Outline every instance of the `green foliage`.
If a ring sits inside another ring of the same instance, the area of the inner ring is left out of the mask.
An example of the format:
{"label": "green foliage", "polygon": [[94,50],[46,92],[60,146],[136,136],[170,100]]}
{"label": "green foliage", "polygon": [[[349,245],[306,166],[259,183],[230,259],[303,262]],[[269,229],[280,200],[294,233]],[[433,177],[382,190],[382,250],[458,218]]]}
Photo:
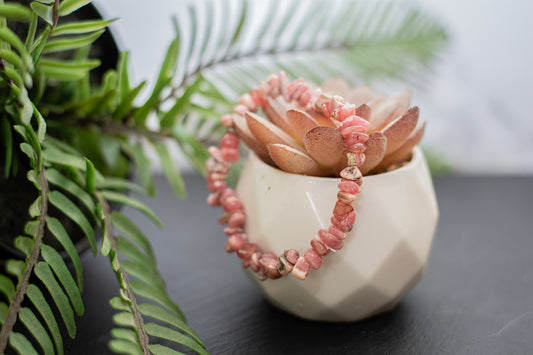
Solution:
{"label": "green foliage", "polygon": [[[8,347],[20,353],[63,354],[62,328],[75,338],[77,316],[83,314],[83,273],[81,260],[73,241],[72,225],[79,227],[94,252],[108,257],[117,278],[120,295],[109,302],[117,312],[110,347],[114,352],[130,354],[172,354],[185,347],[202,355],[208,353],[197,333],[189,327],[181,310],[170,298],[148,239],[128,217],[111,209],[110,203],[126,204],[141,211],[160,226],[158,217],[128,192],[156,194],[147,149],[153,151],[177,197],[185,197],[185,186],[174,161],[172,147],[180,149],[202,173],[208,154],[204,144],[220,135],[219,114],[231,111],[238,94],[247,91],[269,73],[284,70],[294,78],[301,76],[320,82],[332,76],[342,76],[352,83],[387,78],[411,80],[434,60],[447,35],[438,23],[415,8],[394,2],[369,2],[360,0],[314,1],[268,1],[266,14],[260,18],[253,16],[257,3],[251,0],[240,0],[238,13],[231,13],[228,6],[192,6],[175,19],[176,35],[162,60],[158,76],[145,101],[138,101],[147,83],[131,84],[128,69],[129,53],[122,53],[116,67],[96,79],[93,70],[101,64],[99,58],[90,58],[90,48],[113,20],[69,20],[67,16],[88,4],[90,0],[38,0],[25,5],[0,1],[0,161],[5,179],[25,177],[35,186],[33,201],[27,208],[27,223],[12,243],[25,256],[24,260],[9,260],[0,276],[0,354]],[[73,264],[72,273],[58,251],[44,237],[46,233]],[[136,170],[142,186],[129,182],[128,178]],[[102,234],[101,242],[93,230],[98,225]],[[49,214],[53,206],[61,216]],[[216,15],[225,21],[213,21]]]}

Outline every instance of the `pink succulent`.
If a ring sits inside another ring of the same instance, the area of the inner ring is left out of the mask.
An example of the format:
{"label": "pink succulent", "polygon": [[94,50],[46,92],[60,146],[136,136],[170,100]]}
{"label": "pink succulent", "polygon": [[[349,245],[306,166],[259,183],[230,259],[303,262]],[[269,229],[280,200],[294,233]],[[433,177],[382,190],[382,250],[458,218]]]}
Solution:
{"label": "pink succulent", "polygon": [[[418,119],[419,113],[418,107],[410,107],[410,93],[404,91],[389,97],[374,93],[367,85],[351,89],[344,81],[335,79],[318,88],[300,79],[290,83],[285,73],[281,71],[279,75],[272,75],[255,90],[242,96],[234,114],[225,117],[221,121],[234,126],[238,135],[257,155],[267,163],[291,173],[316,176],[337,176],[348,164],[346,152],[353,152],[352,159],[359,159],[361,173],[367,175],[389,170],[401,165],[410,158],[412,149],[422,138],[426,122]],[[262,115],[257,114],[259,108],[262,108]]]}

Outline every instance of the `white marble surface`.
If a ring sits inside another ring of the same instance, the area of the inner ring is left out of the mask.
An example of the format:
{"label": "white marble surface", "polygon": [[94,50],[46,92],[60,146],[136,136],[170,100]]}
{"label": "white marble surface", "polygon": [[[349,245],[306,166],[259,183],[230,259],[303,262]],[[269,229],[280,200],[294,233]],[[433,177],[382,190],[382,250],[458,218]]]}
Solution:
{"label": "white marble surface", "polygon": [[[413,102],[421,107],[423,117],[429,122],[423,144],[444,156],[460,171],[476,173],[533,173],[533,116],[530,112],[528,104],[533,98],[533,72],[530,67],[533,62],[532,38],[533,34],[533,0],[475,0],[465,1],[411,0],[423,6],[440,18],[449,29],[450,43],[437,67],[427,91],[413,91]],[[112,27],[122,47],[131,51],[132,70],[138,80],[154,78],[166,47],[174,34],[170,16],[183,10],[184,1],[174,0],[154,0],[148,5],[139,1],[123,0],[94,1],[107,17],[121,17]],[[186,169],[188,165],[182,159],[179,164]]]}

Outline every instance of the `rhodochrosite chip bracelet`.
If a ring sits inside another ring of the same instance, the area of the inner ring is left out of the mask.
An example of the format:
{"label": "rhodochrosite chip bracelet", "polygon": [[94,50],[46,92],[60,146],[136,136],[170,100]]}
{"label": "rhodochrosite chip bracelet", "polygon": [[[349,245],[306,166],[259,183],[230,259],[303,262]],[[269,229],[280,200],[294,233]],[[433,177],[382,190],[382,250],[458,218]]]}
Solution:
{"label": "rhodochrosite chip bracelet", "polygon": [[341,97],[323,94],[318,90],[313,93],[302,79],[290,83],[285,73],[280,71],[279,75],[271,75],[268,81],[241,97],[238,105],[234,107],[235,114],[244,116],[247,111],[256,112],[259,107],[268,107],[269,103],[268,98],[275,98],[281,95],[289,102],[294,100],[303,106],[310,107],[326,116],[338,121],[337,129],[341,130],[348,165],[340,173],[341,179],[338,185],[339,190],[331,221],[331,226],[327,229],[320,229],[310,243],[310,247],[301,255],[296,249],[288,249],[278,255],[270,251],[260,251],[258,245],[250,241],[244,229],[246,218],[243,204],[236,195],[235,191],[227,186],[226,177],[232,163],[239,160],[239,148],[240,140],[235,130],[232,114],[221,116],[221,122],[228,129],[220,141],[220,148],[213,146],[208,149],[211,155],[206,164],[208,188],[211,192],[207,199],[208,204],[214,207],[222,206],[225,212],[219,219],[220,225],[227,225],[223,232],[229,237],[225,247],[228,252],[236,252],[244,268],[251,268],[261,281],[267,278],[276,279],[291,273],[299,279],[305,280],[311,269],[319,269],[322,264],[322,259],[332,250],[342,249],[347,232],[351,230],[355,221],[356,213],[352,204],[361,189],[362,175],[358,168],[364,163],[367,136],[364,132],[369,128],[369,122],[356,114],[356,106],[345,102]]}

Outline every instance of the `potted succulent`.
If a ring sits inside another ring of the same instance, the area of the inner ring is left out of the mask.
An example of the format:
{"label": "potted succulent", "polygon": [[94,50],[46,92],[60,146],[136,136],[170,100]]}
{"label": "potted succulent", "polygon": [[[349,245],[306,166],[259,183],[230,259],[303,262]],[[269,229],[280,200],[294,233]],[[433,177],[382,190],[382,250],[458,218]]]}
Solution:
{"label": "potted succulent", "polygon": [[[335,12],[330,12],[331,2],[317,1],[306,3],[300,11],[294,11],[300,2],[292,0],[282,9],[270,4],[266,15],[257,20],[252,0],[244,0],[233,14],[225,6],[218,12],[202,13],[197,4],[179,16],[192,16],[188,21],[176,20],[176,38],[171,42],[150,91],[141,99],[146,82],[132,86],[128,69],[129,53],[120,53],[116,63],[109,54],[112,49],[94,44],[113,20],[87,19],[80,13],[91,2],[86,0],[39,0],[31,2],[0,2],[0,162],[2,166],[2,199],[12,206],[19,199],[24,209],[15,214],[21,222],[15,223],[12,231],[0,230],[20,255],[3,256],[4,271],[0,274],[0,351],[62,353],[62,333],[76,337],[76,315],[82,315],[83,272],[76,241],[80,235],[92,252],[107,256],[117,277],[119,296],[109,301],[117,313],[113,318],[117,326],[111,334],[110,349],[120,353],[168,353],[184,347],[201,354],[207,352],[197,333],[188,326],[181,310],[172,300],[157,269],[156,260],[148,239],[127,216],[111,208],[113,203],[126,204],[142,211],[158,225],[160,219],[128,192],[155,194],[148,149],[154,152],[177,196],[185,196],[185,188],[168,143],[178,146],[198,171],[205,173],[204,164],[210,155],[203,143],[219,138],[225,129],[218,121],[219,115],[231,109],[238,93],[250,90],[261,73],[282,68],[295,77],[310,73],[315,81],[351,72],[350,82],[375,78],[411,76],[431,62],[447,37],[441,25],[415,8],[393,4],[352,6],[351,1],[339,1]],[[328,14],[329,20],[309,25],[308,17],[315,13]],[[371,15],[376,21],[363,30],[353,24],[362,23]],[[25,199],[9,186],[19,186],[29,198]],[[217,16],[231,21],[201,21],[206,18]],[[141,186],[132,183],[127,177],[137,174]],[[394,23],[384,35],[379,24]],[[278,11],[282,21],[273,24],[271,18]],[[398,59],[392,64],[386,59],[393,55]],[[344,65],[327,65],[333,60]],[[289,21],[295,26],[287,33]],[[203,31],[198,28],[202,22],[206,27]],[[111,65],[100,65],[110,59]]]}
{"label": "potted succulent", "polygon": [[[223,206],[225,213],[219,220],[228,236],[227,250],[237,254],[255,282],[274,305],[304,318],[327,321],[354,321],[391,309],[420,278],[426,261],[438,218],[438,209],[430,175],[421,151],[416,147],[424,133],[425,121],[419,119],[418,107],[409,108],[409,92],[402,92],[389,98],[373,93],[367,86],[348,90],[325,85],[332,92],[344,91],[344,97],[328,94],[301,80],[290,83],[285,73],[281,71],[241,98],[233,114],[223,116],[220,122],[229,129],[222,139],[220,148],[210,147],[212,156],[206,163],[210,206]],[[225,177],[232,163],[239,159],[239,137],[253,151],[246,163],[236,190],[226,186]],[[256,114],[261,108],[264,116]]]}

